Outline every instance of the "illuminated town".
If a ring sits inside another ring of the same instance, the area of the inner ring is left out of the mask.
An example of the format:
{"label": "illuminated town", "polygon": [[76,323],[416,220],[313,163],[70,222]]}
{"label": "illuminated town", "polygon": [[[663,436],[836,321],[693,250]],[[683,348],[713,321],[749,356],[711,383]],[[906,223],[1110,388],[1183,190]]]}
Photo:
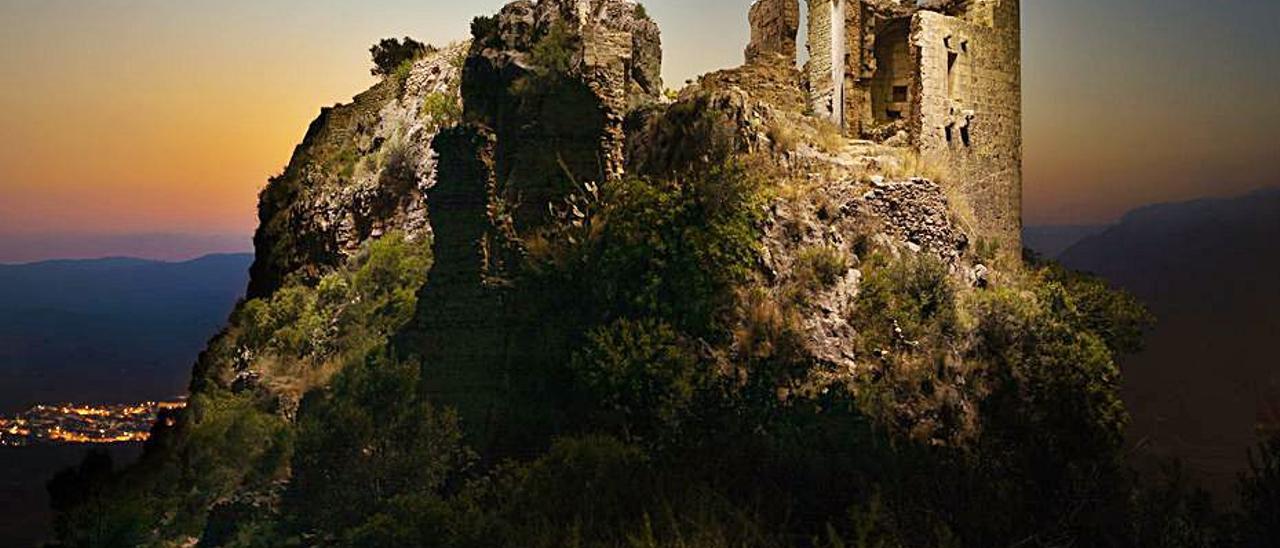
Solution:
{"label": "illuminated town", "polygon": [[107,444],[147,441],[152,426],[161,411],[185,408],[185,401],[166,402],[148,402],[131,404],[93,405],[73,404],[39,405],[12,417],[0,417],[0,446],[12,447],[45,444]]}

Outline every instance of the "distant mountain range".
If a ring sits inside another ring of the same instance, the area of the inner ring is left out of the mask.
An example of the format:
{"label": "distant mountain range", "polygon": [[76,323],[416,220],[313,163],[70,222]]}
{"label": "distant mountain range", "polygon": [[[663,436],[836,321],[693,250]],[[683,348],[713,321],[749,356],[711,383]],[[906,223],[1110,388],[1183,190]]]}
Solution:
{"label": "distant mountain range", "polygon": [[1231,199],[1209,199],[1144,207],[1127,214],[1119,223],[1096,234],[1084,237],[1056,257],[1069,268],[1096,273],[1132,292],[1149,305],[1161,322],[1147,339],[1147,350],[1124,363],[1127,379],[1126,398],[1133,416],[1132,437],[1159,455],[1179,458],[1214,491],[1225,497],[1246,464],[1246,450],[1257,441],[1254,427],[1280,392],[1277,339],[1280,334],[1280,189],[1270,189]]}
{"label": "distant mountain range", "polygon": [[221,327],[246,286],[251,254],[212,255],[186,262],[170,263],[133,259],[64,260],[18,265],[0,265],[0,413],[11,413],[35,403],[68,401],[109,402],[166,398],[184,394],[192,363],[209,338]]}
{"label": "distant mountain range", "polygon": [[52,260],[75,259],[90,259],[102,257],[131,257],[161,261],[187,261],[211,254],[226,254],[249,253],[253,252],[252,237],[247,234],[182,234],[160,233],[122,234],[86,234],[70,233],[60,234],[38,233],[0,233],[0,264],[16,264]]}
{"label": "distant mountain range", "polygon": [[1054,225],[1032,226],[1025,227],[1023,231],[1023,242],[1024,246],[1035,251],[1044,258],[1055,259],[1065,251],[1086,238],[1106,231],[1111,225]]}

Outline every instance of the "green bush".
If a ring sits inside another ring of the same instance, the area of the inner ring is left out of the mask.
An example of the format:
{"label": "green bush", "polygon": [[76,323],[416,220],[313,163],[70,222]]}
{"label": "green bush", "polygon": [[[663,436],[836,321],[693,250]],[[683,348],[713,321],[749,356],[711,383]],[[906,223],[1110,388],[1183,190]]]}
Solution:
{"label": "green bush", "polygon": [[801,286],[811,293],[834,286],[849,271],[850,267],[848,258],[837,249],[829,246],[820,245],[803,248],[797,255],[795,269],[795,274]]}
{"label": "green bush", "polygon": [[90,451],[77,467],[65,469],[53,477],[47,484],[53,510],[59,514],[53,525],[59,537],[68,546],[124,546],[137,545],[144,542],[154,519],[138,499],[117,491],[120,477],[108,452]]}
{"label": "green bush", "polygon": [[499,35],[498,20],[496,16],[477,16],[472,21],[470,27],[471,35],[474,41],[482,47],[498,47]]}
{"label": "green bush", "polygon": [[574,58],[578,51],[578,38],[563,21],[557,20],[550,26],[545,34],[539,38],[530,51],[530,61],[542,76],[562,77],[568,74],[573,67]]}
{"label": "green bush", "polygon": [[250,358],[255,369],[262,370],[269,379],[273,376],[306,379],[314,372],[321,382],[337,367],[383,345],[391,334],[407,323],[416,310],[417,292],[424,282],[430,263],[429,245],[424,242],[409,242],[401,232],[392,232],[368,244],[366,248],[354,256],[347,267],[326,275],[313,288],[295,280],[288,283],[268,299],[255,299],[245,302],[232,316],[231,340],[220,344]]}
{"label": "green bush", "polygon": [[679,434],[681,421],[711,381],[711,374],[700,362],[690,342],[684,339],[669,325],[662,321],[650,319],[634,321],[624,319],[589,333],[586,345],[573,359],[572,368],[585,387],[591,400],[602,409],[603,420],[597,425],[619,433],[626,438],[652,441],[661,433],[668,435]]}
{"label": "green bush", "polygon": [[[932,343],[955,337],[959,329],[957,309],[957,290],[946,265],[932,255],[919,254],[892,261],[882,256],[872,257],[858,296],[855,323],[859,328],[864,347],[869,351],[909,348],[922,346],[921,341]],[[940,347],[924,345],[925,349]]]}
{"label": "green bush", "polygon": [[606,188],[599,237],[589,244],[587,261],[580,272],[583,293],[591,296],[603,315],[667,318],[677,329],[699,337],[723,337],[718,322],[733,303],[734,289],[748,280],[754,271],[761,247],[758,227],[763,213],[762,182],[737,164],[725,164],[704,174],[663,181],[629,179]]}
{"label": "green bush", "polygon": [[435,92],[429,94],[425,97],[418,116],[423,119],[428,132],[434,133],[446,127],[454,125],[461,119],[462,109],[457,94],[442,92]]}
{"label": "green bush", "polygon": [[451,411],[437,409],[419,395],[419,365],[376,355],[342,370],[328,389],[310,394],[299,411],[297,449],[293,462],[293,476],[285,499],[302,532],[315,532],[338,539],[388,507],[387,502],[405,496],[438,494],[450,478],[463,471],[470,462],[470,453],[462,444],[462,435],[457,418]]}
{"label": "green bush", "polygon": [[383,39],[369,49],[374,65],[370,72],[375,76],[391,76],[402,70],[408,71],[402,68],[424,54],[435,50],[434,48],[406,36],[403,40],[392,38]]}
{"label": "green bush", "polygon": [[[1035,285],[1043,292],[1060,286],[1063,290],[1056,295],[1068,295],[1071,301],[1056,304],[1069,321],[1078,329],[1093,333],[1102,338],[1111,352],[1117,356],[1136,353],[1142,350],[1143,335],[1155,323],[1155,319],[1142,303],[1129,293],[1112,288],[1103,280],[1095,276],[1071,271],[1057,264],[1048,264],[1037,270]],[[1053,294],[1045,294],[1051,299]]]}

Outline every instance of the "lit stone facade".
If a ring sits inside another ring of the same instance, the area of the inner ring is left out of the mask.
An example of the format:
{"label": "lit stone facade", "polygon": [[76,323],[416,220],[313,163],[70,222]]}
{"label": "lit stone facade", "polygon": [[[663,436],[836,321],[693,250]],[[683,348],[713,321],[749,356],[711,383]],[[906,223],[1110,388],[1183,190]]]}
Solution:
{"label": "lit stone facade", "polygon": [[[1022,180],[1020,0],[808,0],[806,80],[813,114],[830,119],[851,137],[916,148],[925,159],[942,167],[950,175],[945,183],[965,195],[974,215],[982,245],[996,245],[1005,256],[1014,257],[1021,252],[1021,188]],[[762,48],[787,57],[787,37],[776,37],[778,29],[787,29],[772,14],[788,14],[789,0],[759,0],[752,6],[752,45],[748,49],[748,61]]]}

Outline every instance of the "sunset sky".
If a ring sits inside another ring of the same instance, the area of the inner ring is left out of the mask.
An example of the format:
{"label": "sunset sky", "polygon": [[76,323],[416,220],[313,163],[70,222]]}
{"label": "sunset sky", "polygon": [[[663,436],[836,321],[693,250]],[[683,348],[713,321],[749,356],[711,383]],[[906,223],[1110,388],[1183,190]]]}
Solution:
{"label": "sunset sky", "polygon": [[[269,0],[0,0],[0,234],[86,233],[91,234],[151,233],[248,234],[254,228],[256,194],[270,175],[279,172],[320,107],[347,100],[371,84],[367,47],[381,37],[410,35],[435,44],[465,38],[471,17],[498,9],[501,0]],[[1028,224],[1107,223],[1130,208],[1152,202],[1231,194],[1280,183],[1280,6],[1275,0],[1024,0],[1025,217]],[[667,86],[676,87],[699,73],[739,64],[747,36],[747,0],[648,0],[649,13],[663,26]]]}

